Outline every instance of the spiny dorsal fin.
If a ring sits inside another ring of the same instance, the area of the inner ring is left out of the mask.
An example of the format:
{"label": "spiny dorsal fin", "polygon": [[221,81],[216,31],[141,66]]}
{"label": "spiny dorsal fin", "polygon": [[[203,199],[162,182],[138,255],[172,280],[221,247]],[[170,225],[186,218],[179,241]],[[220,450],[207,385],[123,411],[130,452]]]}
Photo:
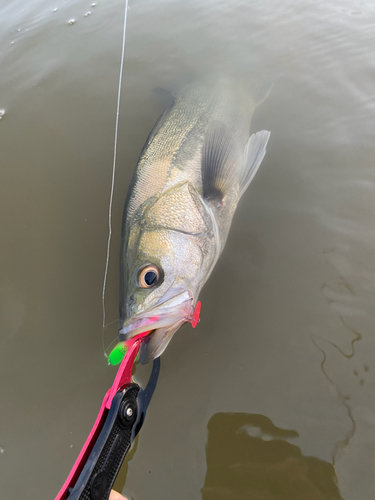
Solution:
{"label": "spiny dorsal fin", "polygon": [[251,135],[245,147],[244,154],[244,165],[239,186],[239,196],[241,197],[253,179],[266,153],[266,147],[270,136],[270,132],[264,130]]}
{"label": "spiny dorsal fin", "polygon": [[158,96],[169,106],[175,102],[176,97],[174,93],[162,87],[158,87],[153,89],[154,94]]}
{"label": "spiny dorsal fin", "polygon": [[238,183],[239,177],[238,167],[240,160],[240,152],[232,134],[226,125],[218,121],[214,121],[209,126],[207,130],[203,145],[202,154],[202,174],[203,194],[206,199],[212,200],[221,201],[228,192],[232,186]]}

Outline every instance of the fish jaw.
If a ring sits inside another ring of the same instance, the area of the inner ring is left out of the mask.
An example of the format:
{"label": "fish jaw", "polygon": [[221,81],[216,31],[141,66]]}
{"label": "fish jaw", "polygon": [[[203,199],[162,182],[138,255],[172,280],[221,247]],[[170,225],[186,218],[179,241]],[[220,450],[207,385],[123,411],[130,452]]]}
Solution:
{"label": "fish jaw", "polygon": [[168,345],[172,338],[174,334],[187,320],[183,319],[168,328],[160,328],[155,330],[149,335],[141,345],[140,352],[140,360],[141,364],[145,364],[158,357],[162,354]]}
{"label": "fish jaw", "polygon": [[182,324],[192,320],[194,312],[193,301],[194,301],[193,294],[188,290],[183,290],[178,293],[172,288],[153,308],[133,316],[127,320],[119,331],[119,337],[120,341],[128,340],[146,331],[151,331],[141,349],[141,362],[145,363],[161,355],[170,341],[173,335]]}

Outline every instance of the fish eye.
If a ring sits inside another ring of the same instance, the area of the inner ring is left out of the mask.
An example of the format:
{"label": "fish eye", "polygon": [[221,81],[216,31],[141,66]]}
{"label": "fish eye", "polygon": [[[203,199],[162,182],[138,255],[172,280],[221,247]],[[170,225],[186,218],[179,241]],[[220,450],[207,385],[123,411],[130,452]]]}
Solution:
{"label": "fish eye", "polygon": [[147,264],[146,266],[142,267],[138,274],[138,278],[137,281],[139,286],[144,289],[148,289],[154,287],[160,283],[162,277],[162,273],[158,266],[151,264]]}

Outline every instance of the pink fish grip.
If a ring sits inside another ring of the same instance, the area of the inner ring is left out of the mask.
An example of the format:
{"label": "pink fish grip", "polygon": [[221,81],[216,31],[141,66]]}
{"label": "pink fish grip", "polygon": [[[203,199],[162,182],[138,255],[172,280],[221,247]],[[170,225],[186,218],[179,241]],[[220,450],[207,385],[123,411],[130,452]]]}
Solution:
{"label": "pink fish grip", "polygon": [[65,500],[68,495],[68,490],[73,487],[76,483],[101,431],[112,403],[113,398],[118,391],[123,386],[131,383],[131,377],[133,365],[136,357],[139,351],[142,340],[150,331],[143,333],[128,341],[128,349],[122,362],[118,370],[112,386],[107,392],[102,402],[99,413],[88,437],[72,469],[60,491],[54,500]]}
{"label": "pink fish grip", "polygon": [[[54,500],[67,500],[69,489],[74,487],[101,432],[113,400],[117,392],[123,387],[131,383],[131,378],[133,365],[140,348],[143,338],[147,336],[152,330],[149,330],[138,335],[133,338],[126,341],[126,345],[128,349],[123,359],[115,377],[112,387],[108,390],[102,402],[99,413],[87,439],[75,463],[64,484]],[[199,318],[202,302],[198,301],[191,318],[189,319],[194,329],[200,320]],[[151,318],[156,321],[158,318]]]}

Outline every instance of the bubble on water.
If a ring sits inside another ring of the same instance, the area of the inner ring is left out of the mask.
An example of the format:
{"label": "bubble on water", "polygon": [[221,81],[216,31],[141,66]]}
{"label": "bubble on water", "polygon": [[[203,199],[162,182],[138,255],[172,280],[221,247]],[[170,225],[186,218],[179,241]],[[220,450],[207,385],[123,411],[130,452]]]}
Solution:
{"label": "bubble on water", "polygon": [[71,443],[70,448],[73,448],[73,444],[72,445]]}
{"label": "bubble on water", "polygon": [[5,114],[5,109],[0,109],[0,121],[2,119]]}
{"label": "bubble on water", "polygon": [[87,11],[85,15],[86,18],[88,16],[91,15],[91,11]]}
{"label": "bubble on water", "polygon": [[14,44],[14,41],[11,41],[11,44]]}
{"label": "bubble on water", "polygon": [[97,4],[96,3],[92,3],[91,6],[91,7],[95,7]]}
{"label": "bubble on water", "polygon": [[73,25],[75,23],[75,19],[70,19],[68,22],[69,25]]}
{"label": "bubble on water", "polygon": [[0,453],[3,454],[5,450],[5,449],[0,447]]}
{"label": "bubble on water", "polygon": [[20,28],[16,31],[20,32],[22,30]]}
{"label": "bubble on water", "polygon": [[57,6],[56,8],[53,9],[53,12],[57,12],[58,10]]}

